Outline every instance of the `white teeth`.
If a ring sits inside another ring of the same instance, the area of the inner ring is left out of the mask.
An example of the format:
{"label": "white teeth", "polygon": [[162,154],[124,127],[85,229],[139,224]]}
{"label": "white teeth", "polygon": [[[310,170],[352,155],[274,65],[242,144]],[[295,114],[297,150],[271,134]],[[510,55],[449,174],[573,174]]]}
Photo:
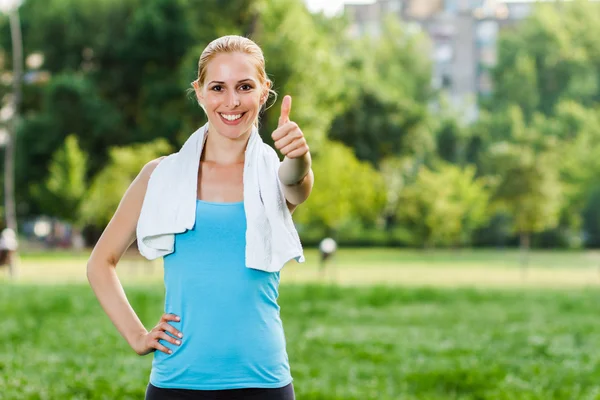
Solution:
{"label": "white teeth", "polygon": [[234,121],[240,118],[241,118],[242,115],[241,114],[235,115],[227,115],[221,114],[222,117],[230,121]]}

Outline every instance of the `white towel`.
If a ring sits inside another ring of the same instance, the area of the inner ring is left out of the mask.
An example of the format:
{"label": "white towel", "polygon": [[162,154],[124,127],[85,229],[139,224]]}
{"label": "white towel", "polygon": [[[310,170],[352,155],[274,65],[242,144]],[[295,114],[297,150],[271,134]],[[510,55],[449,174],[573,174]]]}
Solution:
{"label": "white towel", "polygon": [[[278,174],[280,162],[275,150],[263,142],[256,127],[252,130],[245,152],[245,161],[243,175],[243,187],[244,205],[247,224],[246,237],[246,267],[271,272],[279,271],[291,259],[301,262],[305,262],[301,243],[286,202]],[[199,129],[185,142],[180,151],[164,158],[157,166],[150,177],[136,231],[138,247],[141,254],[151,260],[174,252],[175,234],[192,229],[195,223],[198,169],[208,127],[208,123]]]}

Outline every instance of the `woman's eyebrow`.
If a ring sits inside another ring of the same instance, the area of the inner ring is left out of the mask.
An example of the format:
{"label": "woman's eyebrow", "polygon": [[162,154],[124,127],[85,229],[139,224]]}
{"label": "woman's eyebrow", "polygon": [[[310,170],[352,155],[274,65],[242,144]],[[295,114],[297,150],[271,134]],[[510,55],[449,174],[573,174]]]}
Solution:
{"label": "woman's eyebrow", "polygon": [[[254,80],[250,78],[246,78],[239,81],[238,80],[238,84],[240,83],[249,82],[254,83]],[[223,85],[227,82],[219,81],[212,81],[208,84],[219,84]]]}

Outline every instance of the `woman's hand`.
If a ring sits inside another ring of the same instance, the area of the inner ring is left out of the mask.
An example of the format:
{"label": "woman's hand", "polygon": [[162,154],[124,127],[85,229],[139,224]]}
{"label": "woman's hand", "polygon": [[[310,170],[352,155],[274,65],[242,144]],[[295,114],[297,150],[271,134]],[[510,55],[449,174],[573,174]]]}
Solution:
{"label": "woman's hand", "polygon": [[[156,350],[159,350],[170,355],[172,351],[158,342],[162,339],[173,344],[177,345],[181,344],[182,333],[167,322],[172,321],[179,322],[181,317],[171,314],[164,313],[157,325],[149,332],[147,332],[137,337],[133,342],[132,347],[137,354],[141,355],[145,355]],[[165,333],[168,332],[180,339],[177,339]]]}
{"label": "woman's hand", "polygon": [[306,156],[309,151],[309,147],[301,129],[295,122],[290,121],[289,116],[291,111],[292,101],[291,96],[286,95],[282,101],[281,112],[277,129],[271,134],[274,141],[275,148],[281,152],[285,156],[290,159],[298,159]]}

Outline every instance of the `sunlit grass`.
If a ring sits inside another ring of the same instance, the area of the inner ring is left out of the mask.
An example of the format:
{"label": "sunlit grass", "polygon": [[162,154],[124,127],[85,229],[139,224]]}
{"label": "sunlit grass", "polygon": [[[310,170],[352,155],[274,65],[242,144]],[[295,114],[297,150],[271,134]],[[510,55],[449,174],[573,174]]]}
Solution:
{"label": "sunlit grass", "polygon": [[[363,400],[432,399],[597,399],[600,394],[600,330],[598,323],[599,291],[592,289],[562,290],[516,289],[457,289],[390,287],[381,286],[348,288],[324,285],[289,285],[282,286],[280,300],[290,359],[298,399],[308,400],[341,399]],[[89,287],[85,285],[33,285],[0,283],[0,313],[3,317],[3,339],[0,343],[0,399],[142,399],[148,378],[152,356],[138,357],[127,345],[101,310]],[[147,326],[153,325],[162,313],[163,291],[160,284],[125,286],[131,303]]]}
{"label": "sunlit grass", "polygon": [[[327,268],[326,274],[322,275],[318,269],[319,257],[315,249],[306,249],[307,263],[301,264],[291,261],[282,272],[282,283],[334,283],[342,285],[365,285],[452,286],[498,287],[509,286],[548,287],[596,286],[600,284],[600,254],[595,252],[536,251],[531,253],[528,269],[520,269],[520,252],[513,250],[458,250],[428,251],[385,249],[341,249]],[[72,253],[61,252],[32,252],[21,255],[20,272],[17,282],[50,284],[63,283],[86,283],[86,263],[90,252]],[[120,262],[117,269],[123,283],[159,283],[162,278],[162,264],[161,260],[150,262],[131,252]],[[7,270],[0,270],[0,280],[8,280]]]}

